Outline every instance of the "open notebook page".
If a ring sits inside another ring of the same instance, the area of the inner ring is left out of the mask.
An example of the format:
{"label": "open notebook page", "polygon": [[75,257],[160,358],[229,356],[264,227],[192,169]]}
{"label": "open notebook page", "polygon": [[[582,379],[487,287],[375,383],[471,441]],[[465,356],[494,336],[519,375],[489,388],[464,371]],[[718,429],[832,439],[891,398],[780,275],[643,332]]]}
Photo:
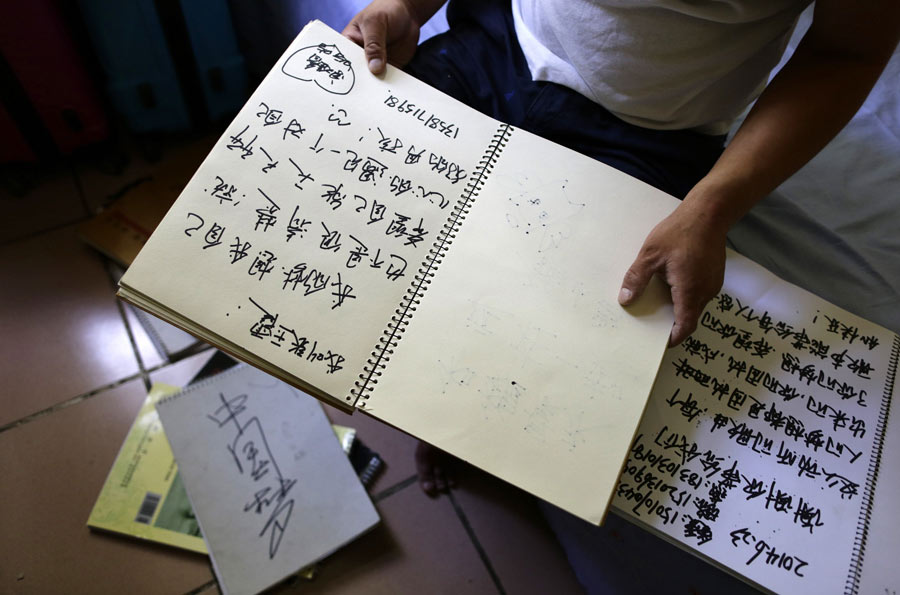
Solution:
{"label": "open notebook page", "polygon": [[677,205],[677,200],[598,162],[514,128],[507,144],[433,279],[363,410],[415,435],[426,436],[431,443],[594,523],[600,523],[654,380],[672,323],[671,309],[662,286],[654,283],[636,307],[623,310],[616,301],[622,278],[650,229]]}
{"label": "open notebook page", "polygon": [[[666,354],[612,505],[626,517],[650,527],[760,585],[777,592],[844,593],[861,555],[858,538],[865,534],[879,450],[898,347],[894,333],[858,317],[780,279],[744,257],[730,251],[722,293],[708,305],[693,336]],[[866,548],[862,568],[867,571],[867,556],[877,555],[878,548]],[[875,524],[894,522],[889,514],[872,518]],[[891,460],[882,457],[882,468],[893,466]],[[883,498],[875,506],[891,510]]]}
{"label": "open notebook page", "polygon": [[368,73],[363,50],[317,21],[304,29],[229,126],[121,281],[123,297],[147,309],[158,312],[190,331],[314,394],[345,400],[371,352],[495,133],[496,123],[390,66],[383,78]]}

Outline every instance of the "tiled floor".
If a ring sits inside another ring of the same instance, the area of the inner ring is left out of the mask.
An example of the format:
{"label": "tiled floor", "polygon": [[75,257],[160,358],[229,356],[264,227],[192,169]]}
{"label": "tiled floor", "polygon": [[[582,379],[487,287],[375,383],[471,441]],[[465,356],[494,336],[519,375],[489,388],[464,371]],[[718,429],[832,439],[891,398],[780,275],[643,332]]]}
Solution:
{"label": "tiled floor", "polygon": [[[134,155],[123,174],[115,176],[100,173],[90,159],[73,160],[38,175],[31,191],[22,198],[0,193],[0,412],[0,593],[214,593],[218,591],[207,557],[111,535],[91,532],[86,525],[88,514],[120,446],[152,382],[184,385],[213,353],[210,348],[176,362],[161,357],[131,312],[114,298],[113,272],[102,257],[78,241],[74,227],[128,183],[153,175],[159,168]],[[361,440],[384,458],[388,466],[369,489],[383,520],[379,527],[322,562],[318,576],[311,582],[295,579],[274,589],[279,593],[361,593],[367,594],[474,593],[577,593],[581,591],[561,549],[529,496],[475,470],[462,470],[459,487],[452,495],[429,500],[414,482],[413,439],[364,416],[327,411],[334,421],[355,427]],[[166,148],[162,164],[176,162],[185,182],[209,138]]]}

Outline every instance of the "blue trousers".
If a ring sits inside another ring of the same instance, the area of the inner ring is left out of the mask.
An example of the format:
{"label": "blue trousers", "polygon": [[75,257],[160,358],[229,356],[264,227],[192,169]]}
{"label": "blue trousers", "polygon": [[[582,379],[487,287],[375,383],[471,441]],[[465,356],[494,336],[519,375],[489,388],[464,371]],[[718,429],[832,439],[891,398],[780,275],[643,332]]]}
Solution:
{"label": "blue trousers", "polygon": [[599,105],[570,89],[553,83],[533,80],[516,37],[508,0],[452,0],[446,10],[450,30],[423,42],[406,70],[415,77],[491,117],[528,131],[603,162],[681,199],[710,169],[723,150],[725,136],[712,136],[690,131],[664,131],[647,129],[624,122]]}

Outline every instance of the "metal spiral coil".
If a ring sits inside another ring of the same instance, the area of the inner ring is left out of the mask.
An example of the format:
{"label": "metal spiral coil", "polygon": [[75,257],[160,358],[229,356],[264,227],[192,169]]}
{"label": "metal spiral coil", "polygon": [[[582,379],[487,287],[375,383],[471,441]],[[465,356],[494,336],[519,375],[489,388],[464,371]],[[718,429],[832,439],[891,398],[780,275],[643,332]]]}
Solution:
{"label": "metal spiral coil", "polygon": [[410,285],[374,348],[346,400],[352,401],[354,406],[364,407],[367,400],[378,381],[396,347],[434,276],[436,271],[456,237],[459,228],[470,212],[472,204],[486,182],[486,177],[493,169],[500,154],[507,143],[513,128],[506,124],[501,124],[493,136],[472,177],[457,201],[422,263],[416,272]]}
{"label": "metal spiral coil", "polygon": [[844,595],[859,595],[859,582],[862,576],[862,568],[869,528],[872,518],[872,511],[875,488],[877,484],[878,473],[882,460],[884,436],[895,383],[897,369],[900,356],[900,336],[895,335],[885,381],[885,385],[877,423],[874,450],[870,458],[860,515],[858,520],[852,547],[850,571],[845,586]]}

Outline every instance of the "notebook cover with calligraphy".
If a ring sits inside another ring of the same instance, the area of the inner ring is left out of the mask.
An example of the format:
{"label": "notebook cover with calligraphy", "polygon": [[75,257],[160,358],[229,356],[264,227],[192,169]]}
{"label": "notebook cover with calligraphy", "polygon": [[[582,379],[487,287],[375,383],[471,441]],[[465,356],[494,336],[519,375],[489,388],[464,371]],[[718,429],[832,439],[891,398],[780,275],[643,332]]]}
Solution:
{"label": "notebook cover with calligraphy", "polygon": [[256,593],[323,558],[378,524],[378,515],[334,433],[317,400],[258,370],[240,365],[158,403],[157,408],[197,518],[223,592],[233,594]]}
{"label": "notebook cover with calligraphy", "polygon": [[[87,521],[89,527],[178,547],[204,554],[208,551],[197,524],[195,515],[188,499],[172,452],[155,408],[157,400],[179,393],[180,388],[161,384],[154,384],[126,437]],[[356,429],[338,425],[331,425],[344,451],[348,456],[355,441]]]}

